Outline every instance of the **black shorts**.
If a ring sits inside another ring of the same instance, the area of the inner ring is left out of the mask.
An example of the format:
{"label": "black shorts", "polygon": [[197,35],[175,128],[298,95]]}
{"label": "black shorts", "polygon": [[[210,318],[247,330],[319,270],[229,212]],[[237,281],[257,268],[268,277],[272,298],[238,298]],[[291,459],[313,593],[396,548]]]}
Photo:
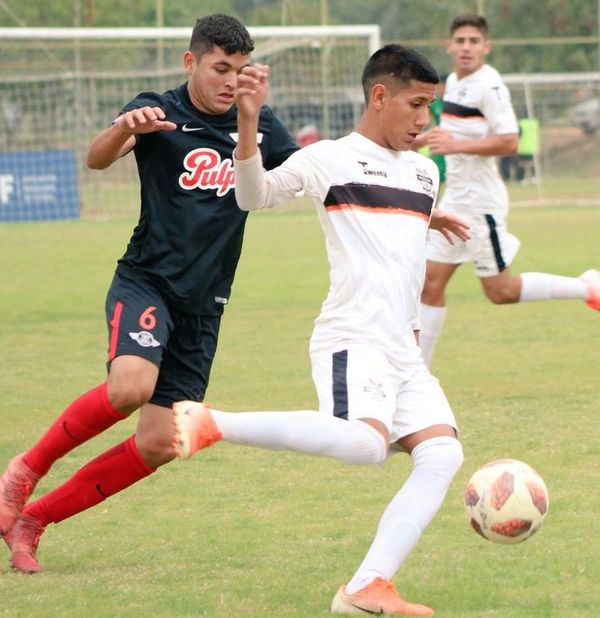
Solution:
{"label": "black shorts", "polygon": [[159,375],[150,403],[170,408],[173,402],[183,400],[203,401],[217,344],[221,316],[200,316],[182,312],[168,306],[163,296],[150,284],[131,280],[116,274],[108,291],[105,309],[109,336],[108,365],[119,355],[132,355],[143,357],[159,367]]}

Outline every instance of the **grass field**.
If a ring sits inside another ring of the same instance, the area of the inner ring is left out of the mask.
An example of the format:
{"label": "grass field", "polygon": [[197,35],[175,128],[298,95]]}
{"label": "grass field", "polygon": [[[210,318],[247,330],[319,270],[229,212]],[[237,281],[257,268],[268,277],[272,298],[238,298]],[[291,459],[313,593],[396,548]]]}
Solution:
{"label": "grass field", "polygon": [[[600,615],[600,534],[597,523],[600,510],[599,425],[600,316],[576,300],[494,307],[483,298],[469,265],[457,273],[450,290],[448,319],[433,368],[443,383],[461,426],[465,460],[442,509],[394,581],[406,597],[435,607],[439,618],[592,618]],[[350,467],[334,461],[219,444],[188,462],[175,462],[133,488],[74,518],[47,529],[38,552],[46,571],[36,577],[12,574],[5,557],[0,559],[0,616],[47,617],[326,617],[334,590],[351,576],[370,542],[382,511],[409,471],[409,457],[396,456],[380,469]],[[0,225],[0,341],[4,350],[0,362],[0,469],[15,454],[27,448],[72,398],[104,379],[106,339],[102,304],[115,264],[131,232],[131,220]],[[316,217],[310,209],[294,208],[250,216],[244,254],[223,329],[207,400],[226,410],[315,408],[307,348],[308,337],[328,284],[324,248]],[[497,457],[517,457],[530,463],[543,474],[551,495],[550,513],[540,532],[522,545],[498,547],[471,532],[462,508],[462,491],[470,474],[481,464]],[[514,269],[576,274],[599,263],[600,208],[533,208],[513,210],[509,224],[523,243]],[[49,491],[92,457],[129,435],[136,425],[133,417],[69,454],[40,482],[38,493]]]}

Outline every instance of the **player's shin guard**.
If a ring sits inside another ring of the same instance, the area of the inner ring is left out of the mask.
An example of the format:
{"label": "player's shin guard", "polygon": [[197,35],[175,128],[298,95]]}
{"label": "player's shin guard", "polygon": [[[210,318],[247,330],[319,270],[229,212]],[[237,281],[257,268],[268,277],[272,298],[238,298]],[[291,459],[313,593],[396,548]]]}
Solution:
{"label": "player's shin guard", "polygon": [[135,445],[134,436],[131,437],[102,454],[85,465],[62,485],[24,508],[23,514],[36,518],[44,526],[52,522],[57,523],[93,506],[128,487],[156,470],[145,463]]}
{"label": "player's shin guard", "polygon": [[73,401],[70,405],[55,421],[42,437],[24,456],[24,461],[33,471],[41,476],[45,475],[54,462],[68,452],[126,417],[113,408],[108,398],[107,383],[104,382]]}

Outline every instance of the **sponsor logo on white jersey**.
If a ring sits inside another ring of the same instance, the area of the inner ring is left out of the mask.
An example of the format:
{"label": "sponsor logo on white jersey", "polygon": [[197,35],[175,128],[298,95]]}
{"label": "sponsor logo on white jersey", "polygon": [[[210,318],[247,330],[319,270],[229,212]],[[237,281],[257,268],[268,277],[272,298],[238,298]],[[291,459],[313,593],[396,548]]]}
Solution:
{"label": "sponsor logo on white jersey", "polygon": [[368,168],[369,163],[365,161],[357,161],[358,164],[362,166],[363,174],[369,176],[375,176],[387,178],[387,172],[380,170],[372,170]]}
{"label": "sponsor logo on white jersey", "polygon": [[421,185],[424,191],[430,194],[433,193],[433,180],[428,174],[427,170],[424,170],[417,168],[416,173],[417,178]]}
{"label": "sponsor logo on white jersey", "polygon": [[222,160],[219,153],[213,149],[204,147],[192,150],[185,156],[183,164],[187,171],[179,175],[179,184],[183,189],[192,190],[197,188],[206,189],[217,189],[216,195],[220,197],[224,195],[235,186],[233,164],[231,159]]}
{"label": "sponsor logo on white jersey", "polygon": [[154,337],[151,332],[145,331],[141,331],[137,333],[133,332],[129,333],[130,338],[136,341],[140,346],[145,347],[159,347],[161,344]]}

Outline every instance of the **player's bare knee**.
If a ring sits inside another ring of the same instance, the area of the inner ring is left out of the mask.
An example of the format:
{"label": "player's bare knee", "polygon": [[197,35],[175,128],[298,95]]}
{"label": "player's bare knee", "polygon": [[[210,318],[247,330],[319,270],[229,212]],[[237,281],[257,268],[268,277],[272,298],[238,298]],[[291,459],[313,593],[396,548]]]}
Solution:
{"label": "player's bare knee", "polygon": [[148,402],[153,392],[153,387],[145,386],[139,383],[132,383],[128,384],[121,384],[113,388],[109,386],[108,393],[109,399],[113,407],[124,414],[130,414]]}
{"label": "player's bare knee", "polygon": [[157,433],[146,435],[138,433],[136,436],[136,445],[141,456],[145,463],[151,467],[155,468],[163,465],[171,461],[176,458],[175,448],[173,444],[172,436],[161,435]]}
{"label": "player's bare knee", "polygon": [[486,295],[492,303],[500,305],[503,304],[509,304],[519,302],[521,289],[521,279],[519,275],[507,276],[502,275],[497,278],[488,279],[484,278],[481,280],[484,291]]}
{"label": "player's bare knee", "polygon": [[426,278],[421,295],[421,303],[432,306],[439,306],[445,303],[445,286],[434,280],[427,280]]}
{"label": "player's bare knee", "polygon": [[515,294],[511,287],[504,287],[501,288],[486,290],[486,295],[490,301],[494,304],[499,305],[516,303],[519,299],[518,294]]}

